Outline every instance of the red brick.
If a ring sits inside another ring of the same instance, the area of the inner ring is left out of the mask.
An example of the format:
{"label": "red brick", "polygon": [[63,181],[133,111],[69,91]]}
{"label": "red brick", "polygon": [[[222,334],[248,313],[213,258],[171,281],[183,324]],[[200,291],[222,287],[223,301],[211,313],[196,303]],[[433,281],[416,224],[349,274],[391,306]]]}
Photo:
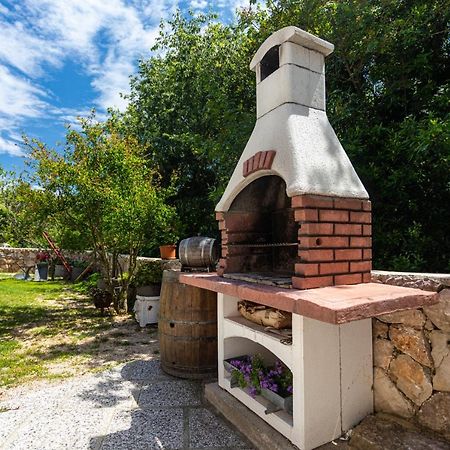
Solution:
{"label": "red brick", "polygon": [[245,162],[244,160],[243,167],[243,177],[245,177],[249,175],[249,170],[248,168],[249,162],[247,159]]}
{"label": "red brick", "polygon": [[266,153],[264,161],[264,165],[263,168],[266,169],[270,169],[272,166],[273,161],[276,153],[276,151],[273,150],[265,152]]}
{"label": "red brick", "polygon": [[296,277],[292,277],[293,288],[298,289],[308,289],[324,287],[333,285],[333,276],[327,276],[325,277],[310,277],[306,278]]}
{"label": "red brick", "polygon": [[344,261],[361,260],[362,258],[362,250],[360,249],[342,249],[340,250],[335,250],[335,260],[338,261]]}
{"label": "red brick", "polygon": [[305,276],[309,276],[318,275],[319,273],[319,264],[309,264],[302,263],[298,264],[295,264],[295,274],[298,275]]}
{"label": "red brick", "polygon": [[294,213],[294,215],[295,221],[300,222],[317,222],[318,220],[318,210],[316,209],[296,209]]}
{"label": "red brick", "polygon": [[363,252],[363,259],[366,260],[371,260],[372,258],[372,249],[364,249]]}
{"label": "red brick", "polygon": [[363,283],[367,283],[371,282],[371,273],[369,272],[365,272],[367,273],[363,273]]}
{"label": "red brick", "polygon": [[329,235],[333,235],[333,223],[306,223],[300,225],[298,233],[299,236],[311,235],[316,236]]}
{"label": "red brick", "polygon": [[353,210],[360,211],[362,210],[362,201],[358,199],[344,198],[334,198],[334,208],[337,209]]}
{"label": "red brick", "polygon": [[371,222],[371,213],[369,212],[357,212],[351,211],[350,214],[350,222],[353,223],[363,223],[370,224]]}
{"label": "red brick", "polygon": [[372,226],[370,225],[365,225],[361,226],[363,227],[363,235],[366,236],[371,236],[372,234]]}
{"label": "red brick", "polygon": [[370,248],[372,245],[372,239],[369,237],[350,237],[350,247],[361,247]]}
{"label": "red brick", "polygon": [[253,156],[254,162],[253,171],[258,170],[262,168],[261,160],[262,152],[258,152]]}
{"label": "red brick", "polygon": [[222,246],[221,251],[221,255],[224,259],[228,254],[228,247],[226,246]]}
{"label": "red brick", "polygon": [[225,272],[225,268],[223,267],[218,267],[216,273],[217,271],[218,276],[223,276]]}
{"label": "red brick", "polygon": [[309,207],[312,208],[333,208],[333,199],[330,197],[320,196],[302,195],[292,197],[292,207],[295,208]]}
{"label": "red brick", "polygon": [[364,211],[370,211],[372,210],[372,206],[370,201],[368,200],[364,200],[362,203],[362,207]]}
{"label": "red brick", "polygon": [[226,229],[225,222],[222,220],[221,220],[218,222],[218,226],[219,230],[224,230]]}
{"label": "red brick", "polygon": [[371,261],[360,261],[358,262],[351,262],[350,265],[350,272],[370,272],[371,270],[371,265],[372,267]]}
{"label": "red brick", "polygon": [[321,263],[320,266],[320,274],[322,275],[337,274],[348,273],[349,263],[347,262],[340,262],[338,263]]}
{"label": "red brick", "polygon": [[333,210],[320,210],[319,213],[319,221],[322,222],[348,222],[349,220],[349,212],[347,211]]}
{"label": "red brick", "polygon": [[343,248],[341,247],[347,248],[349,244],[349,237],[333,236],[324,236],[322,237],[300,237],[300,248]]}
{"label": "red brick", "polygon": [[335,232],[334,230],[335,235],[349,235],[358,236],[362,234],[362,225],[356,224],[335,224]]}
{"label": "red brick", "polygon": [[216,212],[215,214],[216,220],[221,221],[219,220],[224,220],[224,212]]}
{"label": "red brick", "polygon": [[362,282],[362,275],[363,274],[360,273],[356,274],[336,275],[334,279],[334,281],[335,285],[356,284],[357,284]]}
{"label": "red brick", "polygon": [[333,261],[333,250],[299,250],[298,254],[302,261],[308,262],[327,261]]}
{"label": "red brick", "polygon": [[218,264],[218,266],[223,268],[226,267],[226,259],[224,258],[220,258]]}

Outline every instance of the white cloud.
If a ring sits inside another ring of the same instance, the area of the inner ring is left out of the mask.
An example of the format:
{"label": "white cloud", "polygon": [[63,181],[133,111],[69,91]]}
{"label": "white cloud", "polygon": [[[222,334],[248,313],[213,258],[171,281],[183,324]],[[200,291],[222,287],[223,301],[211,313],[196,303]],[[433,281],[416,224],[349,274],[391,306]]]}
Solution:
{"label": "white cloud", "polygon": [[[125,108],[127,102],[119,95],[129,91],[129,76],[135,71],[137,59],[148,57],[159,31],[160,20],[169,18],[181,4],[179,0],[23,0],[19,2],[11,2],[9,9],[0,3],[0,140],[0,152],[14,152],[12,134],[17,133],[28,119],[45,118],[58,123],[67,122],[74,124],[78,115],[87,115],[91,107],[95,107],[101,116],[108,107]],[[54,72],[63,67],[67,61],[78,63],[81,73],[89,77],[96,96],[91,104],[82,105],[78,108],[61,108],[53,105],[54,95],[43,88],[50,69]],[[249,5],[249,0],[219,0],[215,3],[204,0],[191,0],[187,3],[195,10],[204,10],[208,5],[234,13],[236,8]]]}
{"label": "white cloud", "polygon": [[44,115],[47,104],[44,98],[48,95],[45,91],[37,86],[32,84],[28,79],[14,75],[5,65],[0,65],[0,116],[5,118],[10,117],[16,118],[23,117],[38,117]]}
{"label": "white cloud", "polygon": [[192,0],[190,3],[190,8],[194,10],[201,10],[205,9],[208,5],[208,2],[205,0]]}
{"label": "white cloud", "polygon": [[19,141],[14,140],[6,138],[3,138],[0,134],[0,154],[8,154],[12,156],[24,157],[25,155],[24,151],[23,150],[19,145]]}
{"label": "white cloud", "polygon": [[[20,77],[9,71],[8,78],[9,85],[0,86],[0,115],[8,110],[23,117],[40,117],[45,109],[50,115],[58,112],[41,101],[45,95],[38,83],[40,77],[45,75],[47,68],[60,68],[68,60],[77,61],[82,71],[91,78],[92,87],[98,94],[92,105],[103,111],[108,107],[118,107],[123,109],[127,102],[119,95],[129,90],[129,76],[135,71],[136,59],[148,56],[157,35],[160,20],[172,14],[178,5],[179,0],[136,0],[132,1],[120,0],[64,0],[23,0],[20,5],[15,5],[9,12],[3,5],[0,9],[0,62],[23,73]],[[14,84],[20,87],[18,95],[9,89]],[[35,81],[26,83],[25,75]]]}

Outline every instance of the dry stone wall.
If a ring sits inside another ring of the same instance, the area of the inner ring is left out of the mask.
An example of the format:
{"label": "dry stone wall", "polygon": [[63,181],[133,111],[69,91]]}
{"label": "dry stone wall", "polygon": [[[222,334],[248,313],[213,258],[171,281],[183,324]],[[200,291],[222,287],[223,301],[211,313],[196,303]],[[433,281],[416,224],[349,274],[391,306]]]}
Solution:
{"label": "dry stone wall", "polygon": [[375,411],[386,412],[408,419],[441,434],[450,441],[450,275],[422,275],[387,273],[378,274],[374,272],[371,277],[373,281],[418,288],[439,292],[439,303],[416,310],[401,311],[383,315],[373,319],[374,395]]}
{"label": "dry stone wall", "polygon": [[[0,247],[0,272],[7,272],[14,273],[19,271],[23,268],[35,265],[37,253],[44,249],[32,248],[22,248]],[[90,259],[92,252],[86,251],[81,252],[69,251],[64,251],[63,253],[66,258],[82,261],[86,261]],[[51,255],[53,250],[46,249]]]}
{"label": "dry stone wall", "polygon": [[[0,272],[5,272],[14,273],[19,271],[23,268],[33,266],[36,262],[36,254],[43,250],[36,248],[22,248],[0,247]],[[162,260],[158,258],[138,257],[138,265],[156,261],[160,261],[164,269],[179,270],[181,269],[181,265],[178,259],[176,260]],[[64,250],[63,253],[66,258],[81,261],[89,261],[92,255],[91,251],[76,252]],[[128,255],[121,255],[119,261],[124,271],[128,270]],[[46,249],[51,255],[53,250]]]}

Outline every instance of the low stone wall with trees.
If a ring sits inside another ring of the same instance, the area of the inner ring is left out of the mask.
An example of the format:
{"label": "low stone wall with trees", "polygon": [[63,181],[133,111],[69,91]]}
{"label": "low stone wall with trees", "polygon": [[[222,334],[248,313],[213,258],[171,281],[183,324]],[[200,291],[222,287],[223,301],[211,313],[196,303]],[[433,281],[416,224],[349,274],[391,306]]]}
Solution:
{"label": "low stone wall with trees", "polygon": [[390,413],[407,419],[441,434],[450,441],[450,275],[414,274],[405,274],[390,272],[378,272],[374,271],[371,276],[373,281],[402,286],[414,287],[439,292],[439,304],[414,310],[402,311],[383,315],[373,319],[374,395],[375,411]]}
{"label": "low stone wall with trees", "polygon": [[[14,273],[19,271],[25,267],[33,266],[36,261],[36,254],[44,250],[49,252],[52,256],[53,254],[52,249],[24,248],[0,247],[0,272],[7,272]],[[83,251],[79,252],[75,251],[63,251],[63,254],[66,258],[81,261],[88,261],[91,257],[92,252],[88,251]]]}
{"label": "low stone wall with trees", "polygon": [[[37,253],[44,250],[49,252],[53,256],[52,249],[24,248],[0,247],[0,272],[5,272],[14,273],[19,271],[23,268],[35,265]],[[150,262],[161,261],[163,269],[179,270],[181,267],[179,260],[162,260],[158,258],[138,257],[137,262],[138,266]],[[83,261],[88,261],[91,259],[92,251],[70,251],[64,250],[63,255],[68,259]],[[120,255],[119,260],[123,271],[128,270],[128,255]]]}

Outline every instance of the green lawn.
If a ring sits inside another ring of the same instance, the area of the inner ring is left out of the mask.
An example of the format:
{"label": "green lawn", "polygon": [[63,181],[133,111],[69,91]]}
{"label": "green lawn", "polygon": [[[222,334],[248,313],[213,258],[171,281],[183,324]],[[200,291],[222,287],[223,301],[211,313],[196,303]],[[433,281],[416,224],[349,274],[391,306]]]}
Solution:
{"label": "green lawn", "polygon": [[[129,316],[123,317],[108,315],[104,317],[94,308],[89,299],[64,282],[43,282],[23,281],[1,276],[0,281],[0,388],[12,386],[35,379],[65,377],[88,370],[97,370],[107,366],[112,362],[118,362],[132,358],[136,345],[148,345],[151,334],[140,330]],[[128,352],[124,351],[127,346],[131,347]],[[122,354],[117,349],[122,349]]]}

